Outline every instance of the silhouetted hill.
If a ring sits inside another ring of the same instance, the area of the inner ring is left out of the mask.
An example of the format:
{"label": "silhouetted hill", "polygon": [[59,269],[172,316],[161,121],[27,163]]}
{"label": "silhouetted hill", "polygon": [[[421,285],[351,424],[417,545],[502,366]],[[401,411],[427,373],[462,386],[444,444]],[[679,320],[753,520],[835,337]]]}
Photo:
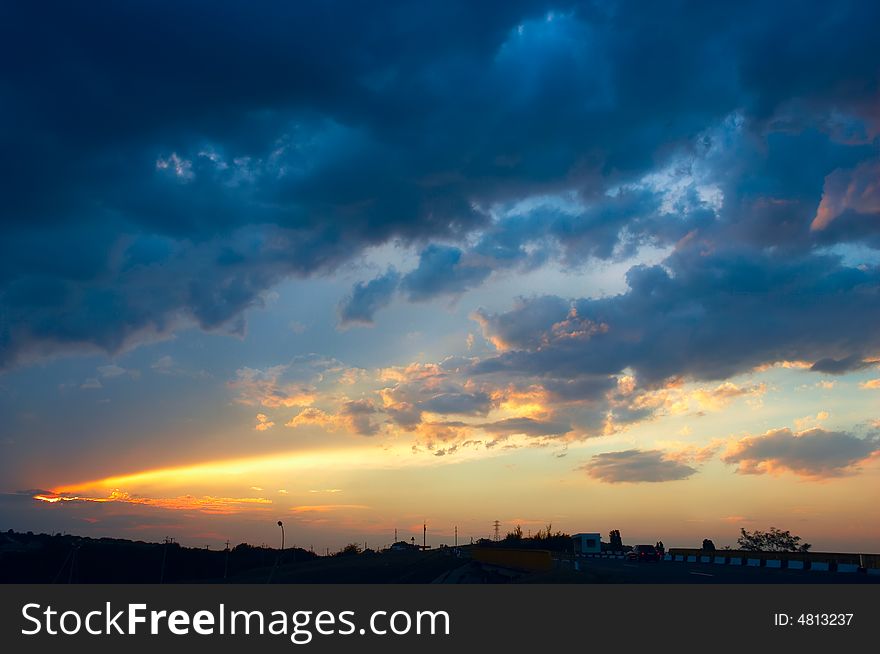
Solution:
{"label": "silhouetted hill", "polygon": [[[0,533],[0,583],[138,583],[218,581],[253,570],[273,566],[280,550],[240,544],[228,551],[183,547],[176,543],[153,543],[120,539],[24,533],[10,531]],[[281,558],[282,562],[303,562],[318,558],[315,553],[299,548],[287,548]]]}

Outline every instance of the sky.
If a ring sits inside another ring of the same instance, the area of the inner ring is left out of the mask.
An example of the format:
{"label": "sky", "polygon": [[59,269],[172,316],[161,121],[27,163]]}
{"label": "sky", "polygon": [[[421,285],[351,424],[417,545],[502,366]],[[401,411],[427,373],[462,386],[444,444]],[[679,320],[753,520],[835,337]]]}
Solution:
{"label": "sky", "polygon": [[862,2],[466,2],[171,2],[11,3],[0,8],[0,528],[222,546],[225,541],[278,545],[280,519],[289,545],[334,550],[351,541],[379,547],[426,534],[431,546],[491,536],[495,519],[505,531],[621,532],[626,543],[734,546],[740,529],[788,529],[821,551],[880,552],[880,82],[879,4]]}

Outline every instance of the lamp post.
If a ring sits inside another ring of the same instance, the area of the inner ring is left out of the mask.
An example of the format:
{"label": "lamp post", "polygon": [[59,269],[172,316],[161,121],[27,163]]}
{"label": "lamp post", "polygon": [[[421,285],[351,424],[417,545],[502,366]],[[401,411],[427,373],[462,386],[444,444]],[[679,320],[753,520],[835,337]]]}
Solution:
{"label": "lamp post", "polygon": [[281,549],[276,558],[273,566],[269,576],[266,583],[271,583],[274,576],[275,570],[277,569],[281,556],[283,553],[285,536],[283,523],[280,519],[276,524],[281,528],[282,538],[281,545]]}

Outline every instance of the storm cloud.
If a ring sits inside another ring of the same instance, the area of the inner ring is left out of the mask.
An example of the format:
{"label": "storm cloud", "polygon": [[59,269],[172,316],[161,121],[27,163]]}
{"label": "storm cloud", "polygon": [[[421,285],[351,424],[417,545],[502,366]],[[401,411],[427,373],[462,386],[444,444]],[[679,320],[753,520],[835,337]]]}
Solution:
{"label": "storm cloud", "polygon": [[357,283],[352,290],[351,295],[344,299],[339,308],[340,325],[345,326],[353,324],[372,324],[375,312],[390,303],[398,285],[400,276],[395,270],[391,269],[384,274],[370,281]]}
{"label": "storm cloud", "polygon": [[838,257],[811,254],[783,259],[758,251],[718,249],[706,253],[707,244],[687,244],[659,266],[639,266],[628,271],[628,292],[610,298],[565,300],[556,297],[524,298],[507,313],[478,312],[477,317],[486,335],[502,352],[477,364],[476,371],[578,378],[584,376],[620,373],[631,368],[642,382],[655,383],[675,375],[710,380],[727,378],[767,363],[802,360],[814,361],[816,371],[837,372],[858,367],[880,348],[880,335],[874,327],[880,320],[880,267],[846,267]]}
{"label": "storm cloud", "polygon": [[[836,3],[832,22],[822,3],[683,7],[675,21],[656,3],[620,1],[608,4],[524,2],[484,3],[304,3],[259,8],[234,5],[96,2],[76,9],[65,3],[3,7],[0,44],[5,82],[1,90],[0,176],[5,187],[0,254],[0,367],[59,352],[98,350],[113,353],[191,326],[243,334],[247,310],[262,306],[266,291],[285,279],[334,271],[370,247],[395,240],[422,253],[417,269],[402,272],[402,296],[417,301],[465,292],[499,269],[537,265],[553,256],[569,265],[618,255],[646,243],[671,244],[698,228],[749,244],[808,252],[815,244],[860,241],[876,245],[875,197],[868,190],[877,133],[877,5],[862,2]],[[391,277],[382,285],[362,284],[340,311],[342,323],[367,323],[390,298]],[[573,210],[545,205],[515,209],[519,202],[562,194],[574,196]],[[728,124],[744,135],[717,156]],[[833,274],[819,258],[816,269]],[[790,39],[780,50],[778,33]]]}

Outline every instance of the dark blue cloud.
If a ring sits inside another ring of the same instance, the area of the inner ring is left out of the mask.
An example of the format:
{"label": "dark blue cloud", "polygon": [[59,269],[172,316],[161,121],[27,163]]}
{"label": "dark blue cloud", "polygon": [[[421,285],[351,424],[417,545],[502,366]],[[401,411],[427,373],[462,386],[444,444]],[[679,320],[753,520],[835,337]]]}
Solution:
{"label": "dark blue cloud", "polygon": [[401,287],[410,299],[416,301],[427,299],[440,295],[455,295],[481,283],[492,272],[491,268],[481,264],[468,262],[462,258],[462,251],[456,247],[437,245],[430,245],[421,252],[418,266],[401,280]]}
{"label": "dark blue cloud", "polygon": [[[264,292],[284,278],[331,271],[369,247],[395,239],[422,249],[421,263],[400,286],[410,300],[459,293],[484,281],[494,269],[537,265],[551,256],[575,262],[612,256],[642,243],[671,243],[697,227],[752,246],[809,249],[816,245],[856,239],[876,245],[876,221],[857,220],[845,212],[824,230],[809,230],[827,178],[836,169],[853,170],[875,153],[878,52],[874,30],[880,10],[875,3],[739,3],[736,7],[620,1],[616,2],[381,3],[307,2],[247,7],[233,3],[94,2],[83,8],[63,3],[6,5],[0,11],[0,174],[4,187],[0,249],[0,366],[59,350],[96,349],[112,352],[189,324],[241,332],[245,310],[260,304]],[[684,194],[672,217],[658,212],[659,194],[638,184],[671,154],[698,150],[705,131],[735,113],[743,118],[743,141],[755,146],[713,163],[726,201],[719,215],[700,203],[698,184]],[[490,209],[531,197],[573,191],[585,209],[571,213],[538,212],[499,226]],[[353,317],[366,322],[378,306],[366,305]]]}
{"label": "dark blue cloud", "polygon": [[872,364],[863,360],[862,356],[855,354],[840,359],[836,359],[829,357],[823,358],[812,364],[810,371],[836,375],[846,374],[845,373],[862,369]]}
{"label": "dark blue cloud", "polygon": [[880,319],[880,267],[845,267],[838,257],[811,254],[783,259],[767,252],[739,249],[708,250],[706,243],[691,243],[666,260],[665,266],[638,266],[628,272],[628,292],[614,297],[565,301],[555,296],[523,300],[507,314],[477,313],[485,334],[505,351],[474,366],[478,372],[502,372],[576,380],[633,370],[645,384],[681,375],[699,379],[722,379],[770,362],[814,360],[817,371],[851,369],[880,350],[880,335],[874,327]]}
{"label": "dark blue cloud", "polygon": [[339,308],[339,316],[340,324],[344,326],[354,324],[372,324],[375,312],[390,303],[399,283],[400,275],[394,269],[389,269],[386,273],[368,282],[359,282],[353,287],[351,295],[343,300]]}

